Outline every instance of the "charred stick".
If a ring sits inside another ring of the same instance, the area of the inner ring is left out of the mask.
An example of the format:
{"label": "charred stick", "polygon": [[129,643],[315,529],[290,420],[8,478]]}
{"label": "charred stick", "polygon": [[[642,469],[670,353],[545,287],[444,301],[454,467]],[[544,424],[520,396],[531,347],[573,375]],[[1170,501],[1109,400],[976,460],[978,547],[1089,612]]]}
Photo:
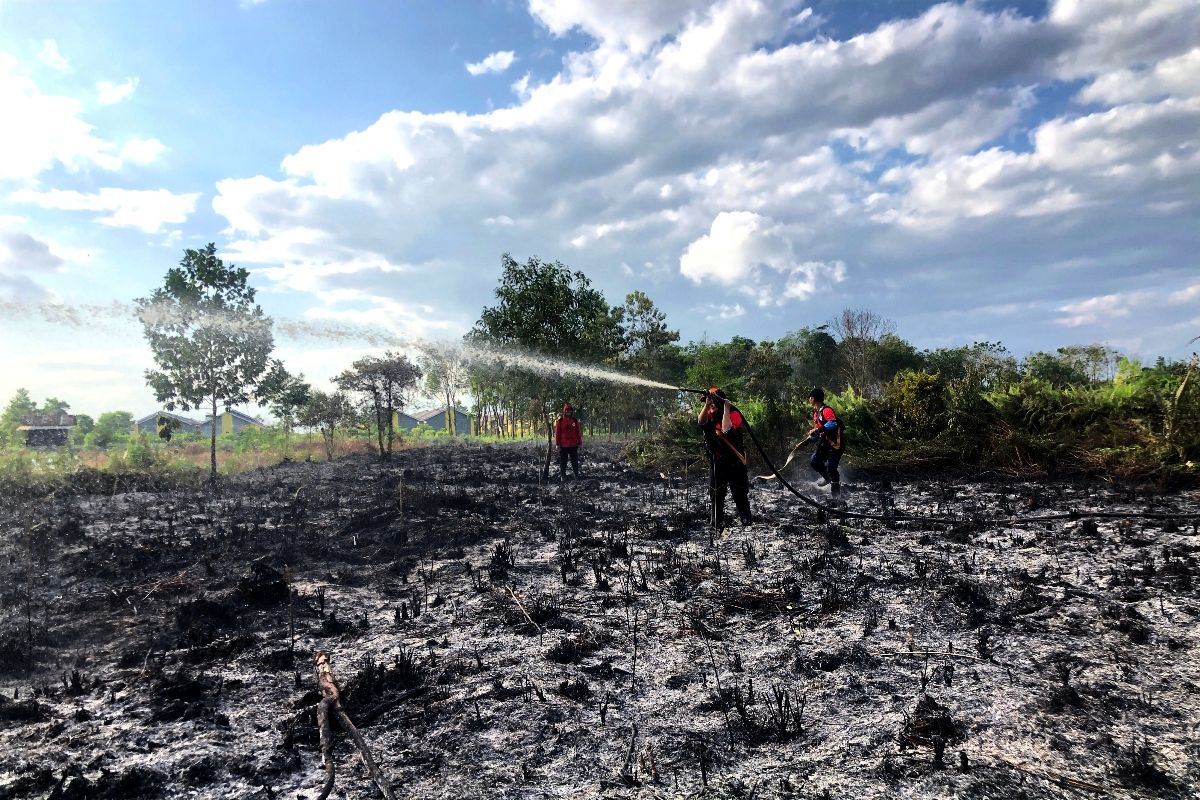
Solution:
{"label": "charred stick", "polygon": [[314,668],[322,700],[318,712],[318,723],[321,734],[322,749],[326,772],[326,781],[318,800],[325,800],[332,788],[334,779],[334,769],[332,757],[332,738],[328,717],[333,713],[341,726],[352,738],[369,773],[386,800],[396,800],[389,783],[377,767],[363,738],[341,706],[340,690],[332,671],[328,654],[320,650],[314,657]]}
{"label": "charred stick", "polygon": [[543,632],[542,628],[533,620],[520,600],[511,587],[506,587],[509,594],[513,599],[529,623],[538,631],[540,636]]}

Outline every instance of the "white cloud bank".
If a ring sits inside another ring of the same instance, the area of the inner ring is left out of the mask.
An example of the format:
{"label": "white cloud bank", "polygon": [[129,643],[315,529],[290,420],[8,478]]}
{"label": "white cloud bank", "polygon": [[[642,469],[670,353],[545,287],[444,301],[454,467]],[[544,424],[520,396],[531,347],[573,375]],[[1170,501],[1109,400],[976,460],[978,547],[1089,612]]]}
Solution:
{"label": "white cloud bank", "polygon": [[70,190],[19,190],[11,195],[12,202],[30,204],[47,209],[100,212],[95,221],[106,226],[134,228],[147,233],[157,233],[169,225],[183,223],[195,209],[199,193],[177,194],[164,189],[140,190],[113,188],[103,188],[95,192],[89,193]]}
{"label": "white cloud bank", "polygon": [[[996,305],[1025,302],[1032,295],[1059,305],[1072,302],[1083,279],[1100,294],[1115,292],[1133,271],[1168,277],[1197,268],[1194,221],[1200,213],[1199,99],[1193,66],[1200,29],[1200,4],[1178,0],[1057,1],[1042,19],[970,4],[945,4],[843,40],[811,35],[813,15],[785,0],[659,1],[529,0],[532,15],[556,36],[578,29],[595,38],[594,48],[569,54],[559,75],[541,85],[524,82],[513,105],[480,114],[390,111],[362,130],[300,149],[282,159],[280,173],[219,181],[212,207],[227,220],[236,247],[284,277],[309,264],[340,265],[338,289],[352,285],[356,272],[378,300],[402,301],[411,287],[379,265],[418,271],[431,295],[457,294],[472,312],[491,290],[467,278],[504,251],[562,257],[600,277],[625,277],[620,264],[677,264],[666,306],[695,309],[714,289],[748,295],[759,305],[845,302],[927,310],[934,330],[938,313],[975,304],[982,281],[990,281]],[[1045,88],[1081,80],[1080,102],[1047,119],[1039,104]],[[852,263],[855,295],[843,297],[849,269]],[[1074,272],[1054,265],[1086,262]],[[320,295],[328,276],[311,286]]]}
{"label": "white cloud bank", "polygon": [[43,92],[36,82],[21,70],[16,58],[0,51],[0,107],[3,111],[5,122],[0,125],[0,180],[28,180],[58,165],[72,172],[94,167],[113,172],[130,163],[145,164],[155,160],[164,152],[165,146],[154,138],[132,138],[120,143],[97,135],[94,126],[83,119],[81,102],[71,97]]}

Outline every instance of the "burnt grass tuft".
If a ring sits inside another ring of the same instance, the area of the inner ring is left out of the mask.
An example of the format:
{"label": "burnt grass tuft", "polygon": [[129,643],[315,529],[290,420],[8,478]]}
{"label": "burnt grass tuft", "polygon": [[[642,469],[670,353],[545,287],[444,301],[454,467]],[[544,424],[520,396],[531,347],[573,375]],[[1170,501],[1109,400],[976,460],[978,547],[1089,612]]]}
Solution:
{"label": "burnt grass tuft", "polygon": [[[1200,641],[1200,542],[1192,521],[1073,519],[1041,523],[987,521],[1074,509],[1197,512],[1197,493],[1150,496],[1131,489],[1081,482],[857,481],[846,488],[852,509],[958,515],[962,524],[841,520],[813,514],[774,484],[757,484],[751,494],[759,524],[709,534],[703,474],[661,476],[629,467],[615,447],[589,444],[580,482],[541,484],[539,449],[517,444],[404,450],[386,465],[364,460],[286,464],[225,480],[214,491],[143,483],[115,486],[85,470],[51,495],[0,496],[0,798],[315,797],[321,780],[312,653],[328,651],[344,702],[400,797],[662,796],[817,798],[1109,796],[1183,798],[1200,794],[1200,693],[1194,667]],[[340,739],[334,753],[341,797],[378,797],[348,743]]]}

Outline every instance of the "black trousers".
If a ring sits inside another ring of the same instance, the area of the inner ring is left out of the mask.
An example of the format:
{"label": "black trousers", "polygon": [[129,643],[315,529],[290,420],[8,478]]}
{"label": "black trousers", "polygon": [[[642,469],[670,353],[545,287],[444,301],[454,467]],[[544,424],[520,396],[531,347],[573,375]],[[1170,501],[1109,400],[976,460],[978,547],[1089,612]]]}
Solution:
{"label": "black trousers", "polygon": [[568,457],[570,460],[575,478],[579,478],[579,467],[578,446],[574,447],[560,447],[558,454],[560,476],[565,477]]}
{"label": "black trousers", "polygon": [[723,458],[710,461],[710,497],[712,501],[712,516],[709,522],[719,528],[723,523],[724,502],[727,489],[732,495],[741,521],[748,525],[752,520],[748,495],[749,486],[747,466],[731,458]]}
{"label": "black trousers", "polygon": [[810,460],[811,467],[820,475],[832,484],[835,491],[840,487],[840,476],[838,470],[838,465],[843,453],[842,449],[836,450],[823,440],[818,445]]}

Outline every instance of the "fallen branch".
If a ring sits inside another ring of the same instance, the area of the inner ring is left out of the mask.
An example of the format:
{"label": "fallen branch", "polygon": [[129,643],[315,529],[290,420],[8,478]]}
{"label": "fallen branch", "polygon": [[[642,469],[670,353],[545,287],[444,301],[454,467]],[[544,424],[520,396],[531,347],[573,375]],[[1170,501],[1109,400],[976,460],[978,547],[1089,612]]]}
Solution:
{"label": "fallen branch", "polygon": [[1046,780],[1067,788],[1101,794],[1111,794],[1112,790],[1110,788],[1078,779],[1028,767],[999,758],[995,758],[997,762],[1028,775]]}
{"label": "fallen branch", "polygon": [[933,656],[941,656],[973,660],[979,662],[994,664],[998,666],[1010,666],[1004,663],[988,658],[984,658],[960,652],[916,650],[910,651],[891,651],[884,650],[874,652],[870,655],[879,656],[892,656],[922,658],[927,658]]}
{"label": "fallen branch", "polygon": [[509,594],[513,599],[529,623],[538,631],[539,635],[543,633],[542,628],[533,620],[520,600],[511,587],[506,587]]}
{"label": "fallen branch", "polygon": [[317,800],[326,800],[334,785],[335,769],[332,752],[333,735],[329,716],[334,716],[345,731],[354,741],[363,762],[376,785],[387,800],[396,800],[390,784],[376,765],[365,742],[341,705],[340,690],[332,671],[328,654],[320,650],[313,658],[318,687],[322,698],[317,710],[318,729],[325,772],[325,780]]}

